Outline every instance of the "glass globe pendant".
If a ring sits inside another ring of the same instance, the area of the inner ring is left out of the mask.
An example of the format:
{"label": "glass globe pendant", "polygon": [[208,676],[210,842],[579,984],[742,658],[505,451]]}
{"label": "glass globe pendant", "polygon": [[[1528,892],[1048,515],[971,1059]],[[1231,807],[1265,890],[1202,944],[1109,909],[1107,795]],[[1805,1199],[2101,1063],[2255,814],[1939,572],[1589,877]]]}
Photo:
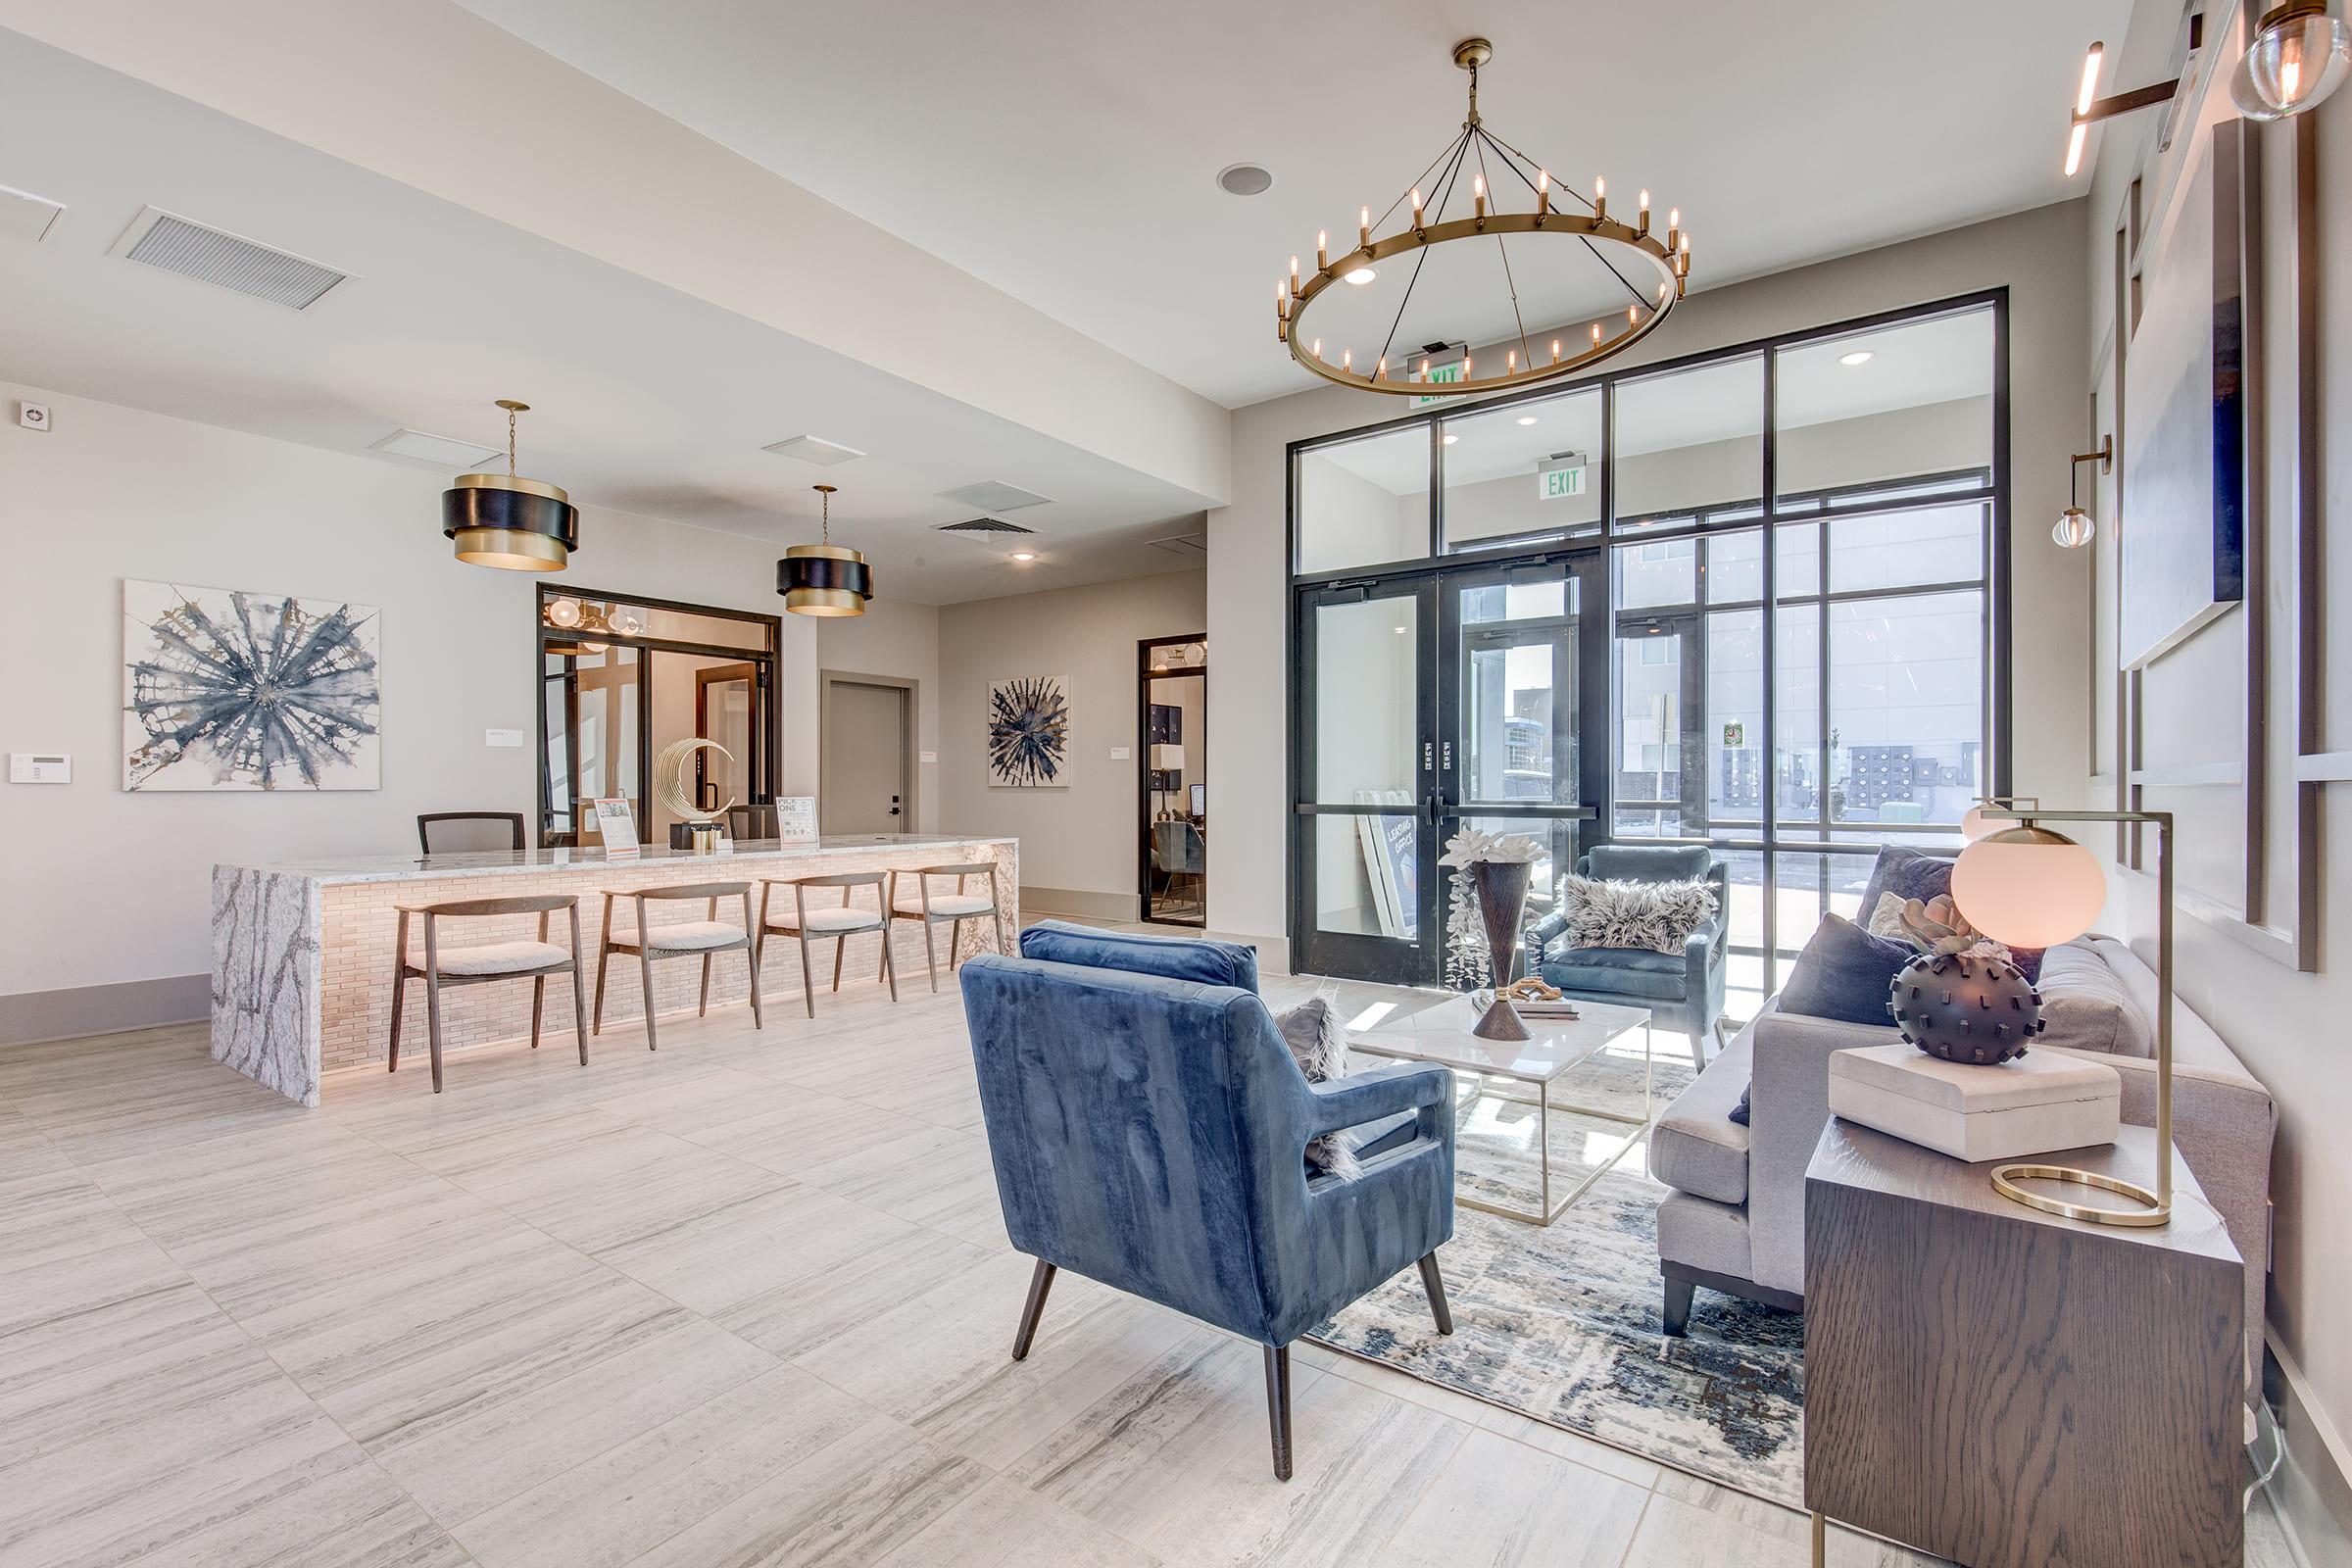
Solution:
{"label": "glass globe pendant", "polygon": [[495,405],[509,412],[509,467],[504,474],[489,472],[460,475],[443,495],[444,535],[452,540],[459,562],[497,568],[532,571],[561,571],[567,565],[569,553],[578,547],[578,513],[561,487],[515,475],[515,416],[528,410],[528,404],[501,398]]}
{"label": "glass globe pendant", "polygon": [[1961,914],[1980,932],[2013,949],[2043,950],[2075,939],[2092,926],[2106,903],[2104,872],[2092,853],[2066,835],[2029,823],[1980,837],[1963,851],[1953,868],[1949,892]]}
{"label": "glass globe pendant", "polygon": [[829,498],[838,488],[825,483],[811,487],[820,494],[822,513],[820,544],[790,546],[778,564],[777,589],[789,612],[821,617],[857,616],[864,613],[864,602],[872,597],[872,573],[863,557],[854,550],[829,545]]}
{"label": "glass globe pendant", "polygon": [[2290,0],[2265,11],[2231,81],[2231,100],[2241,115],[2252,120],[2271,121],[2305,112],[2330,94],[2352,69],[2352,28],[2327,14],[2325,0]]}
{"label": "glass globe pendant", "polygon": [[2089,514],[2080,507],[2071,505],[2064,509],[2052,529],[2052,538],[2057,545],[2066,549],[2079,549],[2090,543],[2095,533],[2095,524]]}

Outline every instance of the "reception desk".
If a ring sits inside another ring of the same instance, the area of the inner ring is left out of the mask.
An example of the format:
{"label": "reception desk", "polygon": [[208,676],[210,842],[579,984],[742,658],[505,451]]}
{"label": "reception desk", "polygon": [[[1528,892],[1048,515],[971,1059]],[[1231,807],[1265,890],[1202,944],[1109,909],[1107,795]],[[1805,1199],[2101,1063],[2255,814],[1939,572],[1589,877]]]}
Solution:
{"label": "reception desk", "polygon": [[[548,849],[215,867],[213,883],[212,1056],[306,1105],[317,1105],[323,1074],[386,1059],[400,906],[540,893],[578,896],[585,978],[592,991],[603,892],[714,881],[751,881],[757,915],[760,879],[979,861],[996,863],[1000,910],[1007,932],[1018,929],[1017,840],[995,838],[862,836],[741,844],[724,856],[647,847],[638,858],[608,860],[601,850]],[[452,1050],[528,1035],[531,986],[519,984],[446,988],[443,999],[445,1044]],[[641,1018],[646,1002],[636,962],[612,963],[605,1003],[606,1043],[643,1049],[641,1029],[612,1034],[614,1022]],[[771,960],[760,977],[770,1024],[800,1019],[800,964]],[[656,1016],[697,1005],[701,965],[675,962],[655,968]],[[446,930],[445,944],[505,941],[533,935],[535,916],[469,919]],[[716,964],[710,1004],[748,1001],[748,970],[736,954]],[[922,933],[910,922],[891,922],[902,975],[922,973]],[[845,972],[871,976],[879,963],[879,934],[851,937]],[[571,1030],[568,985],[547,987],[547,1030],[560,1039]],[[650,906],[654,925],[705,917],[700,903]],[[983,919],[961,927],[965,955],[994,943]],[[412,987],[411,1006],[423,1007],[422,987]],[[901,902],[912,901],[911,879],[903,879]],[[564,941],[560,915],[551,939]]]}

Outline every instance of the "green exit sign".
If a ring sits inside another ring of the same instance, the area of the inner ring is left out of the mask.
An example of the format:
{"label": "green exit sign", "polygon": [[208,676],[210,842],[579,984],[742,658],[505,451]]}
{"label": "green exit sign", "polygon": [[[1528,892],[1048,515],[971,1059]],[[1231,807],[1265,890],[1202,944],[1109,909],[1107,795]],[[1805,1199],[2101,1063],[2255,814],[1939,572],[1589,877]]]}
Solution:
{"label": "green exit sign", "polygon": [[1546,468],[1539,472],[1539,495],[1542,500],[1552,500],[1580,496],[1586,492],[1588,466],[1581,466]]}

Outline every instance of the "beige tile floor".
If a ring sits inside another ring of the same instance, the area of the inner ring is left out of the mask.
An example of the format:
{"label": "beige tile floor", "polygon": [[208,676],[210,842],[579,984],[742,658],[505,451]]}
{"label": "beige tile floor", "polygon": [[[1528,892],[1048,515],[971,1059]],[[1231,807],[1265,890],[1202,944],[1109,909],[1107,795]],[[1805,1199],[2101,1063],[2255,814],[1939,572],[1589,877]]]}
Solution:
{"label": "beige tile floor", "polygon": [[[797,1564],[1563,1564],[1614,1568],[1806,1562],[1802,1516],[1391,1372],[1301,1346],[1296,1375],[1297,1479],[1271,1479],[1254,1347],[1074,1277],[1057,1285],[1032,1358],[1015,1366],[1006,1351],[1029,1271],[1001,1225],[957,998],[915,986],[898,1006],[864,985],[823,1002],[814,1022],[780,1004],[759,1034],[741,1009],[664,1024],[659,1055],[626,1026],[605,1034],[584,1070],[564,1049],[494,1048],[454,1057],[440,1098],[421,1070],[339,1075],[308,1112],[210,1062],[199,1027],[0,1050],[0,1564],[443,1565]],[[1842,1566],[1928,1561],[1840,1531],[1832,1558]]]}

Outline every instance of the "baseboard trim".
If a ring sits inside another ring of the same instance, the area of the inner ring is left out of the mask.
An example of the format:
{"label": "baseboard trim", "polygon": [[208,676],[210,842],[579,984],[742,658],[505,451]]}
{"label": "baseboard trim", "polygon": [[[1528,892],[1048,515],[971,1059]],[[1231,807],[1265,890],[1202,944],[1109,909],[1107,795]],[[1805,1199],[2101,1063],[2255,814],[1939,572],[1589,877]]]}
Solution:
{"label": "baseboard trim", "polygon": [[212,978],[206,973],[0,996],[0,1046],[29,1044],[203,1020],[209,1016]]}
{"label": "baseboard trim", "polygon": [[1138,895],[1042,887],[1024,883],[1020,890],[1020,905],[1025,911],[1084,918],[1133,922],[1140,920],[1140,903]]}
{"label": "baseboard trim", "polygon": [[2283,1386],[2277,1401],[2285,1457],[2269,1488],[2275,1512],[2290,1547],[2306,1567],[2324,1563],[2352,1562],[2352,1448],[2315,1398],[2298,1362],[2280,1344],[2267,1323],[2263,1337]]}

